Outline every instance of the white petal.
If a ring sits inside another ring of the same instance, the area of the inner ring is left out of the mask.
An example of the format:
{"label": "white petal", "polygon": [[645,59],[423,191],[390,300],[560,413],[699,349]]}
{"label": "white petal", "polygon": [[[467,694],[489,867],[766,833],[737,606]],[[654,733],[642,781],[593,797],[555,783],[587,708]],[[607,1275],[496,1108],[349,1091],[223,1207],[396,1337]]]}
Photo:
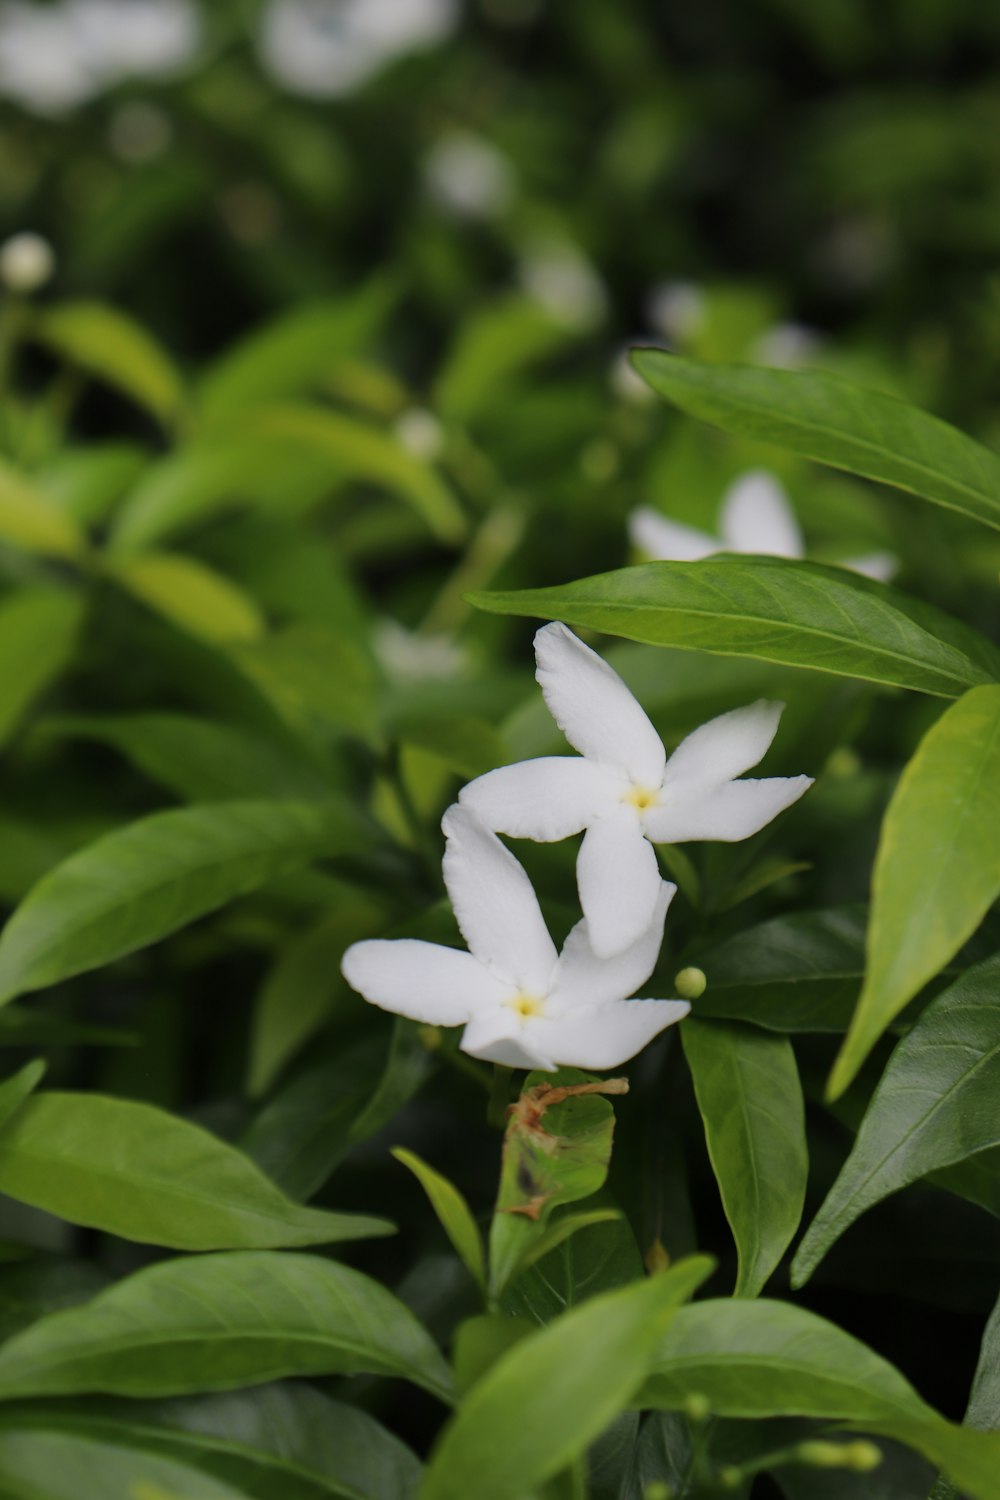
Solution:
{"label": "white petal", "polygon": [[349,946],[342,960],[342,972],[348,983],[369,1001],[379,1007],[427,1024],[450,1026],[466,1022],[475,1012],[497,1006],[510,991],[470,954],[418,939],[367,940]]}
{"label": "white petal", "polygon": [[634,944],[613,956],[601,958],[593,952],[586,920],[579,922],[567,937],[554,975],[547,1008],[554,1013],[572,1015],[574,1009],[597,1006],[613,1001],[624,1000],[646,981],[654,969],[661,947],[665,915],[677,887],[663,880],[651,923]]}
{"label": "white petal", "polygon": [[459,927],[473,955],[511,986],[545,995],[557,955],[540,910],[531,882],[521,865],[493,833],[484,827],[471,812],[454,804],[446,813],[441,824],[447,839],[443,863],[444,878]]}
{"label": "white petal", "polygon": [[750,705],[723,714],[702,725],[683,740],[668,761],[664,780],[665,788],[676,788],[678,794],[689,787],[717,785],[741,775],[760,761],[773,741],[784,705],[779,702],[760,699]]}
{"label": "white petal", "polygon": [[466,1028],[460,1042],[460,1049],[473,1056],[509,1067],[553,1071],[558,1064],[537,1046],[536,1029],[540,1023],[535,1020],[524,1021],[508,1007],[501,1007],[497,1012],[475,1017]]}
{"label": "white petal", "polygon": [[801,531],[784,489],[772,474],[762,470],[748,472],[737,479],[727,490],[720,517],[720,530],[727,549],[740,553],[755,553],[791,558],[804,557],[804,546]]}
{"label": "white petal", "polygon": [[793,777],[735,781],[680,797],[675,804],[663,804],[644,813],[643,825],[649,838],[657,842],[674,843],[693,840],[740,841],[756,833],[799,798],[812,783],[812,777]]}
{"label": "white petal", "polygon": [[559,621],[540,628],[535,637],[536,675],[550,712],[570,743],[583,755],[611,769],[622,771],[641,785],[659,786],[666,758],[662,742],[640,705],[615,671]]}
{"label": "white petal", "polygon": [[637,811],[626,805],[591,825],[582,843],[577,864],[577,878],[582,908],[587,921],[589,942],[595,954],[604,957],[619,953],[635,944],[652,924],[662,886],[655,852],[644,836]]}
{"label": "white petal", "polygon": [[707,533],[672,520],[651,507],[640,507],[632,511],[628,519],[628,533],[632,545],[654,560],[695,561],[714,555],[725,548],[723,542]]}
{"label": "white petal", "polygon": [[461,806],[470,810],[487,828],[503,834],[545,842],[561,840],[580,832],[596,817],[612,809],[621,796],[624,781],[583,757],[543,757],[500,768],[481,776],[466,786],[458,796]]}
{"label": "white petal", "polygon": [[682,1001],[633,1000],[612,1002],[580,1018],[567,1017],[556,1020],[540,1018],[532,1023],[532,1043],[551,1055],[558,1065],[602,1070],[616,1067],[635,1055],[666,1027],[680,1020],[690,1012],[689,1003]]}
{"label": "white petal", "polygon": [[899,567],[899,560],[894,554],[887,552],[875,552],[861,557],[843,560],[839,565],[876,581],[889,582],[895,575]]}

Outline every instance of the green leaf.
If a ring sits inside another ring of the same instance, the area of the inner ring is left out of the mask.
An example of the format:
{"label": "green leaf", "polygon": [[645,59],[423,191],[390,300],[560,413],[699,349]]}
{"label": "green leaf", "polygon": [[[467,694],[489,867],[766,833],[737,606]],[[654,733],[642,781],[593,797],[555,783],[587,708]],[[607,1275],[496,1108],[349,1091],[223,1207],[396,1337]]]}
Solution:
{"label": "green leaf", "polygon": [[[982,1431],[1000,1431],[1000,1300],[998,1300],[984,1332],[977,1366],[963,1425]],[[942,1475],[933,1487],[928,1500],[961,1500],[956,1490]]]}
{"label": "green leaf", "polygon": [[231,655],[244,673],[296,731],[324,739],[344,732],[375,741],[378,737],[376,683],[371,660],[362,644],[329,627],[318,623],[297,623],[261,639],[235,645]]}
{"label": "green leaf", "polygon": [[25,1102],[0,1136],[0,1192],[71,1222],[144,1243],[185,1250],[264,1249],[320,1244],[393,1232],[387,1221],[305,1208],[286,1197],[247,1156],[196,1125],[149,1104],[92,1093],[45,1092]]}
{"label": "green leaf", "polygon": [[734,1296],[756,1297],[780,1261],[799,1225],[804,1201],[808,1167],[803,1098],[794,1054],[788,1039],[734,1023],[704,1022],[689,1018],[681,1030],[683,1049],[692,1075],[712,1166],[738,1250],[738,1274]]}
{"label": "green leaf", "polygon": [[81,597],[68,591],[49,588],[29,588],[6,596],[0,603],[0,679],[5,687],[0,705],[0,743],[5,743],[31,706],[63,672],[73,658],[83,618],[83,602]]}
{"label": "green leaf", "polygon": [[67,448],[52,457],[36,475],[36,481],[55,505],[81,528],[101,525],[126,492],[135,484],[149,465],[150,457],[147,451],[135,444],[124,442],[102,442]]}
{"label": "green leaf", "polygon": [[[43,1429],[32,1424],[13,1430],[0,1423],[0,1488],[5,1500],[79,1500],[80,1495],[100,1496],[102,1500],[250,1500],[251,1492],[207,1475],[177,1459],[107,1440],[103,1434]],[[288,1500],[307,1500],[306,1495],[292,1493]]]}
{"label": "green leaf", "polygon": [[864,939],[867,909],[859,904],[812,912],[792,912],[774,918],[736,934],[703,951],[696,948],[690,956],[706,975],[707,991],[694,1003],[695,1016],[745,1021],[778,1032],[845,1031],[861,988],[864,972]]}
{"label": "green leaf", "polygon": [[47,1316],[0,1347],[0,1398],[97,1393],[152,1397],[231,1389],[293,1376],[368,1373],[403,1376],[446,1400],[451,1386],[447,1366],[427,1333],[401,1302],[368,1276],[335,1262],[291,1252],[244,1251],[172,1259],[141,1270],[99,1294],[85,1306]]}
{"label": "green leaf", "polygon": [[181,377],[165,351],[144,328],[116,308],[88,300],[54,305],[35,315],[30,330],[32,336],[90,375],[109,384],[144,407],[168,427],[177,419],[185,400]]}
{"label": "green leaf", "polygon": [[793,1285],[803,1285],[832,1245],[863,1212],[884,1198],[932,1172],[1000,1143],[1000,1016],[1000,960],[998,956],[967,972],[931,1003],[896,1048],[865,1115],[851,1154],[798,1250],[792,1268]]}
{"label": "green leaf", "polygon": [[1000,678],[1000,656],[987,640],[932,607],[841,568],[763,557],[723,556],[692,563],[662,562],[627,568],[554,587],[505,593],[472,593],[468,599],[488,612],[556,619],[645,643],[767,660],[954,699],[967,689]]}
{"label": "green leaf", "polygon": [[[26,1435],[34,1434],[39,1448],[55,1433],[130,1453],[136,1474],[142,1473],[150,1454],[190,1465],[193,1481],[202,1476],[232,1485],[247,1500],[325,1500],[332,1495],[347,1500],[411,1500],[420,1482],[422,1467],[409,1449],[363,1410],[334,1401],[301,1381],[206,1397],[137,1403],[105,1398],[90,1400],[71,1409],[36,1403],[0,1409],[0,1430],[24,1433],[24,1452],[36,1453]],[[103,1486],[92,1492],[103,1500]]]}
{"label": "green leaf", "polygon": [[651,349],[635,350],[632,363],[653,389],[686,412],[737,434],[780,446],[841,469],[892,485],[1000,529],[1000,458],[955,428],[901,401],[830,374],[698,363]]}
{"label": "green leaf", "polygon": [[524,1272],[562,1245],[578,1232],[597,1225],[619,1221],[623,1218],[620,1210],[612,1208],[599,1208],[577,1213],[566,1213],[553,1218],[544,1231],[525,1253],[518,1264],[516,1275]]}
{"label": "green leaf", "polygon": [[597,1295],[640,1279],[644,1273],[643,1259],[630,1223],[618,1210],[596,1209],[581,1214],[565,1214],[566,1221],[594,1217],[590,1226],[577,1223],[571,1236],[562,1236],[537,1259],[532,1252],[559,1228],[564,1219],[557,1214],[548,1227],[530,1246],[500,1298],[503,1312],[545,1325],[565,1311]]}
{"label": "green leaf", "polygon": [[97,967],[157,941],[199,917],[320,856],[362,851],[372,840],[359,816],[347,805],[260,800],[209,804],[157,813],[107,835],[74,854],[41,879],[13,914],[0,937],[0,1002]]}
{"label": "green leaf", "polygon": [[343,480],[367,482],[396,494],[414,509],[433,534],[448,544],[462,541],[468,529],[464,514],[451,490],[431,466],[410,453],[391,432],[345,414],[319,407],[293,406],[265,409],[255,415],[254,428],[259,435],[296,443],[306,452],[314,452],[328,458],[338,469]]}
{"label": "green leaf", "polygon": [[213,364],[202,382],[199,393],[203,412],[210,419],[225,417],[251,406],[321,388],[346,357],[361,352],[374,336],[396,299],[396,289],[381,276],[346,296],[298,304],[237,343]]}
{"label": "green leaf", "polygon": [[479,1287],[485,1292],[486,1286],[485,1256],[480,1232],[467,1201],[452,1183],[413,1153],[402,1148],[394,1148],[390,1154],[417,1177],[454,1249]]}
{"label": "green leaf", "polygon": [[331,794],[331,784],[310,761],[298,756],[291,744],[280,744],[246,727],[179,713],[146,713],[96,717],[61,717],[45,720],[45,732],[99,742],[117,749],[145,775],[187,801],[218,801],[236,798],[327,799]]}
{"label": "green leaf", "polygon": [[437,378],[434,403],[444,417],[467,424],[494,414],[512,388],[516,387],[531,366],[555,353],[577,337],[573,330],[547,313],[536,301],[519,294],[507,294],[481,306],[464,322]]}
{"label": "green leaf", "polygon": [[697,1256],[664,1273],[589,1301],[533,1336],[516,1343],[473,1388],[436,1446],[419,1500],[516,1500],[575,1460],[630,1401],[671,1318],[711,1272],[712,1262]]}
{"label": "green leaf", "polygon": [[926,1405],[900,1373],[854,1338],[814,1314],[788,1304],[763,1299],[731,1301],[708,1300],[681,1311],[668,1330],[653,1361],[651,1375],[636,1399],[636,1405],[682,1411],[694,1392],[704,1397],[714,1415],[743,1418],[797,1416],[836,1419],[863,1431],[900,1440],[946,1470],[972,1500],[996,1500],[996,1475],[1000,1466],[1000,1434],[980,1434],[956,1428]]}
{"label": "green leaf", "polygon": [[55,1255],[35,1255],[30,1258],[0,1266],[0,1340],[5,1340],[48,1313],[87,1301],[108,1284],[109,1276],[93,1261],[71,1259]]}
{"label": "green leaf", "polygon": [[4,460],[0,458],[0,540],[22,550],[53,558],[77,560],[87,551],[86,538],[74,520],[57,506],[46,492]]}
{"label": "green leaf", "polygon": [[[12,1076],[0,1082],[0,1132],[21,1107],[40,1082],[46,1071],[47,1063],[42,1059],[37,1059],[28,1063]],[[0,1133],[0,1149],[5,1138]]]}
{"label": "green leaf", "polygon": [[212,644],[223,644],[255,640],[266,632],[266,621],[252,598],[234,583],[195,558],[175,553],[149,553],[111,559],[107,565],[118,583],[135,598],[184,630]]}
{"label": "green leaf", "polygon": [[925,983],[940,971],[976,929],[1000,890],[1000,685],[971,691],[950,707],[927,733],[903,773],[884,817],[874,871],[866,979],[850,1030],[832,1072],[829,1087],[831,1098],[843,1093],[883,1030]]}
{"label": "green leaf", "polygon": [[499,1190],[489,1238],[490,1297],[496,1299],[544,1232],[551,1212],[557,1207],[589,1196],[602,1188],[608,1171],[614,1127],[614,1113],[609,1101],[600,1094],[625,1092],[620,1080],[601,1081],[574,1069],[561,1069],[558,1074],[530,1073],[508,1121],[504,1139]]}

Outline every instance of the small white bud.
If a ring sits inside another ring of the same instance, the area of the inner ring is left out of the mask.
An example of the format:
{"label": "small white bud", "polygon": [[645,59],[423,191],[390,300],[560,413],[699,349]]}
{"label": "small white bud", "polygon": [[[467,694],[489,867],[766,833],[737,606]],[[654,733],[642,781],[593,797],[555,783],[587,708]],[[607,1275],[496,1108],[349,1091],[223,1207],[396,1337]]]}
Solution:
{"label": "small white bud", "polygon": [[424,460],[431,461],[438,457],[444,445],[444,432],[439,420],[430,412],[420,407],[412,407],[402,413],[395,423],[395,433],[402,446],[415,456]]}
{"label": "small white bud", "polygon": [[10,291],[25,295],[35,292],[47,283],[55,270],[55,255],[49,242],[40,235],[30,232],[21,232],[7,239],[0,247],[0,280]]}
{"label": "small white bud", "polygon": [[696,967],[686,967],[677,973],[673,982],[678,998],[690,1001],[700,998],[704,993],[707,987],[707,978],[703,971]]}

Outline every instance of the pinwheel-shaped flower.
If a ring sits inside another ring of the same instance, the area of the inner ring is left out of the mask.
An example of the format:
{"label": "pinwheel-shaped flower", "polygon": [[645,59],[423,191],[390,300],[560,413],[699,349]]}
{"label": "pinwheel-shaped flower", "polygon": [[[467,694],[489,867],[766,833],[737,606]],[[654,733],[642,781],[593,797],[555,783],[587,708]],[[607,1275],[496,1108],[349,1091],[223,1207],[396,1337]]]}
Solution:
{"label": "pinwheel-shaped flower", "polygon": [[734,780],[760,761],[774,738],[783,705],[762,700],[718,717],[691,733],[668,760],[662,741],[639,704],[615,671],[560,623],[549,624],[536,633],[537,680],[556,723],[583,758],[544,757],[493,770],[464,787],[459,800],[489,828],[506,835],[556,842],[586,829],[577,864],[578,887],[593,952],[605,958],[635,943],[652,922],[662,882],[653,845],[695,840],[740,841],[757,832],[800,797],[811,784],[811,777]]}
{"label": "pinwheel-shaped flower", "polygon": [[416,939],[368,940],[349,947],[341,965],[347,981],[371,1003],[419,1021],[440,1026],[465,1025],[460,1047],[473,1056],[514,1067],[554,1070],[559,1064],[595,1069],[615,1068],[643,1048],[658,1033],[690,1011],[686,1001],[626,1000],[651,974],[659,952],[666,910],[676,888],[659,880],[649,921],[634,943],[613,958],[598,958],[591,948],[586,920],[575,925],[558,956],[542,915],[532,886],[522,866],[497,838],[466,811],[454,806],[445,815],[444,879],[469,953]]}
{"label": "pinwheel-shaped flower", "polygon": [[[651,507],[640,507],[631,513],[628,527],[631,543],[654,561],[696,561],[724,552],[802,559],[806,556],[805,542],[796,517],[782,486],[772,474],[762,470],[743,473],[726,491],[719,518],[719,537],[673,520]],[[888,581],[896,570],[897,560],[888,552],[878,552],[844,561],[839,565],[880,581]]]}

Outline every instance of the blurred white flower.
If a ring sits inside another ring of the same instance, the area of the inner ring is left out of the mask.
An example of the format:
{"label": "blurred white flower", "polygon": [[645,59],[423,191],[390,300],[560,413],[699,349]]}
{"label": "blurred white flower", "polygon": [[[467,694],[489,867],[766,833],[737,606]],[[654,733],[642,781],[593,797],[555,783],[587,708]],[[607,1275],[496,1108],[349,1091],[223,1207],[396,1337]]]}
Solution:
{"label": "blurred white flower", "polygon": [[814,358],[822,347],[823,340],[818,331],[806,325],[794,322],[784,322],[772,326],[764,331],[754,343],[752,354],[754,361],[776,368],[791,369],[800,368]]}
{"label": "blurred white flower", "polygon": [[433,460],[441,453],[444,443],[444,428],[432,412],[420,407],[411,407],[400,414],[394,425],[394,432],[403,447],[416,457],[429,461]]}
{"label": "blurred white flower", "polygon": [[29,232],[21,232],[7,239],[0,247],[0,281],[12,292],[23,295],[29,295],[39,289],[49,281],[55,269],[55,256],[51,244],[40,235]]}
{"label": "blurred white flower", "polygon": [[610,383],[615,394],[624,400],[637,405],[648,405],[658,400],[655,391],[637,372],[631,362],[630,351],[631,345],[622,348],[616,356],[610,369]]}
{"label": "blurred white flower", "polygon": [[[805,558],[805,542],[784,488],[771,473],[751,470],[738,477],[726,491],[719,518],[718,537],[672,520],[651,507],[640,507],[632,512],[627,525],[633,545],[655,561],[695,561],[724,552],[765,555],[797,559]],[[844,559],[839,565],[880,581],[889,581],[897,570],[897,560],[891,553],[879,552],[852,559]]]}
{"label": "blurred white flower", "polygon": [[71,111],[84,103],[100,91],[102,84],[79,46],[79,40],[63,6],[31,4],[24,0],[6,0],[0,7],[0,93],[34,114],[55,117]]}
{"label": "blurred white flower", "polygon": [[590,263],[570,241],[555,240],[541,242],[527,253],[521,263],[520,280],[523,287],[555,320],[573,328],[584,330],[593,326],[604,314],[607,300],[604,284]]}
{"label": "blurred white flower", "polygon": [[450,678],[460,673],[467,665],[466,652],[452,637],[442,634],[421,634],[407,629],[394,620],[385,618],[376,625],[374,635],[374,649],[383,668],[390,676],[402,681],[418,679],[441,680]]}
{"label": "blurred white flower", "polygon": [[200,42],[200,13],[192,0],[64,0],[60,3],[41,4],[20,0],[5,0],[0,6],[0,94],[13,99],[35,114],[57,116],[73,110],[121,79],[131,76],[151,77],[171,74],[189,61]]}
{"label": "blurred white flower", "polygon": [[447,840],[444,862],[444,881],[469,952],[417,940],[368,940],[349,947],[341,965],[348,983],[373,1004],[430,1025],[465,1027],[459,1047],[468,1054],[507,1066],[551,1070],[561,1065],[598,1069],[615,1068],[642,1049],[656,1034],[689,1013],[687,1002],[626,999],[652,973],[660,948],[666,911],[676,887],[660,880],[648,923],[635,942],[613,958],[597,958],[590,944],[586,919],[575,926],[558,956],[526,873],[510,852],[468,812],[453,806],[442,821]]}
{"label": "blurred white flower", "polygon": [[192,0],[66,0],[65,8],[86,64],[104,81],[110,83],[122,78],[169,76],[184,67],[197,51],[201,36],[201,17]]}
{"label": "blurred white flower", "polygon": [[688,735],[669,759],[654,727],[619,675],[560,622],[540,628],[535,637],[537,678],[552,716],[581,758],[544,757],[493,770],[464,787],[458,801],[495,832],[545,842],[558,841],[585,830],[576,868],[579,893],[593,952],[605,958],[635,943],[653,918],[661,885],[653,843],[699,840],[740,841],[756,833],[803,794],[813,781],[808,777],[735,780],[760,761],[774,738],[783,705],[762,700],[714,719]]}
{"label": "blurred white flower", "polygon": [[657,284],[646,297],[645,312],[650,325],[656,332],[678,344],[684,345],[697,335],[704,325],[706,314],[706,301],[703,291],[693,282],[679,280]]}
{"label": "blurred white flower", "polygon": [[459,0],[271,0],[263,13],[258,40],[258,51],[265,68],[277,82],[296,93],[315,98],[335,98],[352,92],[394,58],[440,42],[450,34],[458,20]]}
{"label": "blurred white flower", "polygon": [[511,168],[505,157],[481,137],[462,131],[442,136],[432,146],[424,162],[424,178],[429,194],[434,201],[454,214],[470,218],[489,218],[503,211],[512,197],[514,181]]}

